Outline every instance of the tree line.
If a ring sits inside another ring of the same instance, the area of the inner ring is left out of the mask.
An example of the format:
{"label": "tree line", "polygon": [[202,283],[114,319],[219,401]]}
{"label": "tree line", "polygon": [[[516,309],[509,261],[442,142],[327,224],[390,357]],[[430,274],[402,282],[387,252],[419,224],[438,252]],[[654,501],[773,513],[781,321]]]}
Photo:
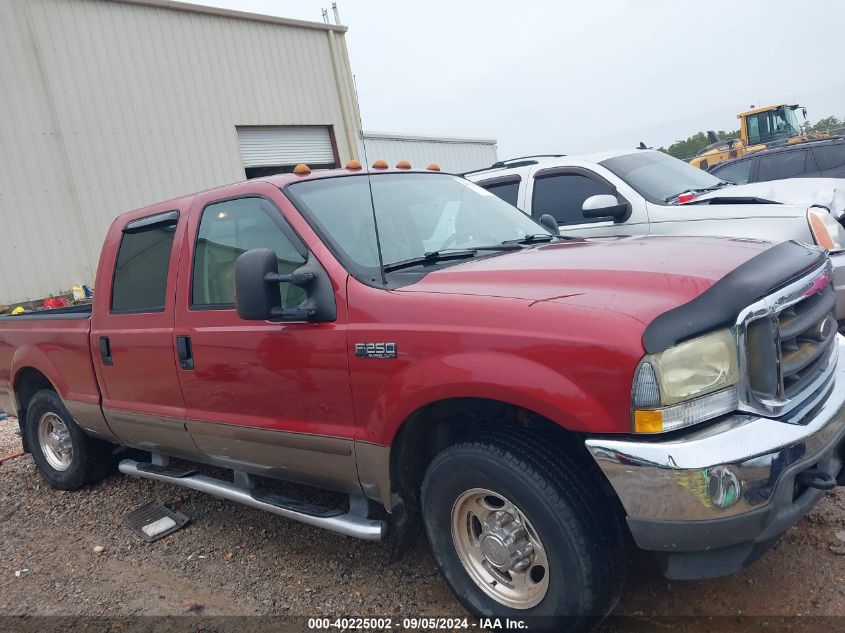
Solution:
{"label": "tree line", "polygon": [[[701,150],[711,143],[706,132],[701,131],[683,140],[678,140],[667,148],[662,147],[658,149],[678,158],[688,160],[693,157]],[[828,132],[832,134],[841,133],[845,127],[845,116],[841,119],[835,116],[827,116],[814,124],[808,120],[802,127],[803,133],[811,133]],[[720,130],[716,133],[720,141],[739,137],[739,130],[729,131]]]}

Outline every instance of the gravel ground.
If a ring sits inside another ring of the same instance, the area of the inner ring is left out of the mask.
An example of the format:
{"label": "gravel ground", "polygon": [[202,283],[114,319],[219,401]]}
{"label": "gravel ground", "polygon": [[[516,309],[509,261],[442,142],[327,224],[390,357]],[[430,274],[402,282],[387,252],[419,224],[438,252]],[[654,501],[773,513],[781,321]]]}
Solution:
{"label": "gravel ground", "polygon": [[[29,455],[0,463],[0,615],[88,615],[111,616],[204,614],[209,615],[386,616],[465,615],[438,574],[424,539],[420,539],[402,561],[386,566],[387,545],[349,539],[202,494],[159,483],[113,475],[99,485],[76,492],[53,491],[42,481]],[[808,615],[845,617],[845,491],[832,492],[770,552],[748,570],[721,580],[691,583],[667,583],[648,555],[638,555],[631,561],[627,590],[615,614],[647,618],[667,616]],[[191,517],[189,526],[149,546],[121,525],[124,514],[155,498]],[[20,451],[16,420],[0,421],[0,457]]]}

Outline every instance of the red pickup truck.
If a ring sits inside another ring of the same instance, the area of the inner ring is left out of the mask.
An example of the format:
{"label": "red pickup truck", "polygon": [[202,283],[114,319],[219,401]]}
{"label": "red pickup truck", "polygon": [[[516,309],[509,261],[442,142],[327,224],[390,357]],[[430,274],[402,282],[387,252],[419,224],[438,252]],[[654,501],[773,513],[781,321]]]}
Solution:
{"label": "red pickup truck", "polygon": [[[0,407],[18,413],[26,448],[51,486],[74,490],[105,475],[118,446],[149,451],[149,460],[122,459],[120,472],[188,487],[351,536],[374,540],[390,537],[397,555],[424,529],[436,560],[457,598],[474,614],[535,618],[541,627],[580,628],[611,610],[623,585],[623,544],[630,540],[655,554],[670,579],[710,578],[738,570],[757,558],[842,478],[845,388],[829,263],[824,251],[791,241],[777,245],[748,239],[633,237],[581,240],[562,237],[470,182],[435,170],[364,168],[354,163],[341,170],[296,172],[227,186],[120,215],[107,234],[99,265],[93,309],[72,308],[0,319]],[[322,507],[282,496],[271,485],[281,478],[349,495],[342,507]],[[231,469],[230,481],[197,472],[197,463]]]}

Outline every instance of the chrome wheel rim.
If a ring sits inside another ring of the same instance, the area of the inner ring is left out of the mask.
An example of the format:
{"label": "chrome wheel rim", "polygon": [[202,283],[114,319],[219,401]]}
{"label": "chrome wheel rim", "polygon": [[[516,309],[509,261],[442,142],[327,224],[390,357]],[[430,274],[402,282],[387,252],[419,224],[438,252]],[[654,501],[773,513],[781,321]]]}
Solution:
{"label": "chrome wheel rim", "polygon": [[549,573],[547,554],[534,528],[519,508],[502,495],[487,489],[476,488],[467,491],[458,497],[452,508],[451,527],[453,542],[458,558],[473,581],[489,596],[501,604],[516,609],[528,609],[540,603],[548,591]]}
{"label": "chrome wheel rim", "polygon": [[50,466],[59,471],[65,471],[70,467],[73,456],[72,440],[67,425],[56,414],[49,412],[41,416],[38,425],[38,438],[42,453]]}

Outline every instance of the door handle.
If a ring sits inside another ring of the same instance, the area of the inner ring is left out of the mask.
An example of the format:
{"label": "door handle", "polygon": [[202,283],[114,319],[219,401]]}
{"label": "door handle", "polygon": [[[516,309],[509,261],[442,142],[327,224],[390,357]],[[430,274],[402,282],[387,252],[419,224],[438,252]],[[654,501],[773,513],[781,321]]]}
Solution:
{"label": "door handle", "polygon": [[99,341],[99,345],[101,354],[102,362],[104,366],[113,366],[113,359],[111,354],[110,341],[108,337],[100,337]]}
{"label": "door handle", "polygon": [[177,344],[177,351],[180,368],[184,370],[194,370],[194,361],[192,351],[191,337],[187,336],[177,336],[176,342]]}

